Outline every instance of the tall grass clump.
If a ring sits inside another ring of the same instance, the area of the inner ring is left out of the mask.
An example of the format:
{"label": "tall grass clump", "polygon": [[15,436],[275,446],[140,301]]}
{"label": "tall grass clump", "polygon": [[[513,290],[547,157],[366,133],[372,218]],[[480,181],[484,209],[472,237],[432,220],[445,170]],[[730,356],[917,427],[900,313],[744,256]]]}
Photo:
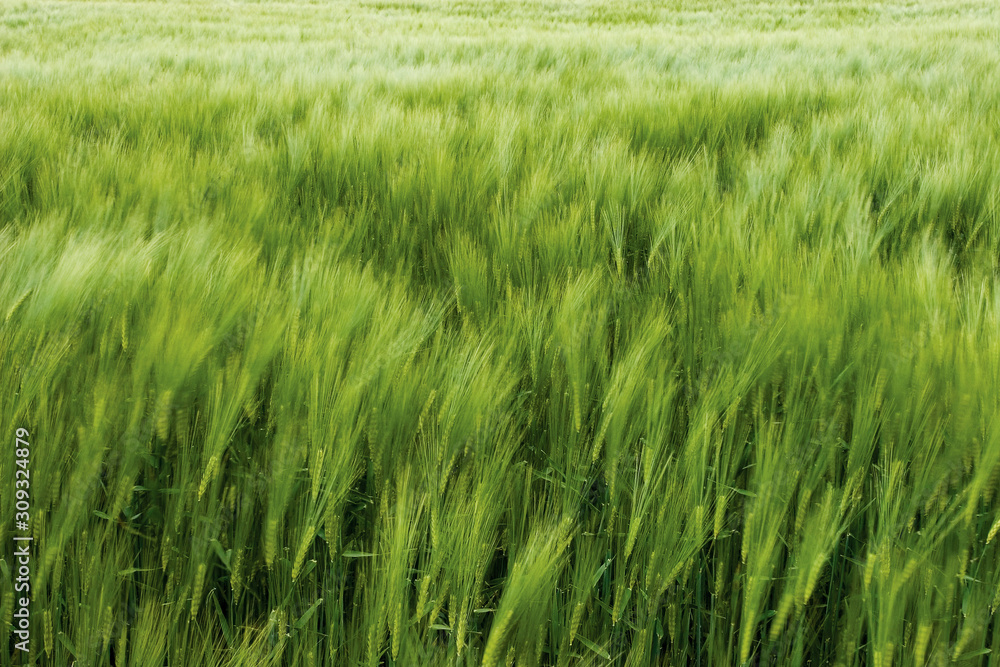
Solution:
{"label": "tall grass clump", "polygon": [[[1000,159],[999,10],[985,1],[914,3],[598,2],[155,2],[111,3],[0,2],[0,433],[10,445],[0,460],[0,665],[306,665],[987,665],[1000,646],[999,498],[1000,473]],[[15,480],[14,433],[30,431],[31,640],[28,653],[15,649]]]}

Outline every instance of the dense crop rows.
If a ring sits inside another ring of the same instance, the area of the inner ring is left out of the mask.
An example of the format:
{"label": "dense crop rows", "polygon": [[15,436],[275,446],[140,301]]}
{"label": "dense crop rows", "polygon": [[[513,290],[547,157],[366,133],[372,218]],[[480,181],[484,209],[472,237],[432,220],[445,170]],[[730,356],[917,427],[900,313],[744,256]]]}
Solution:
{"label": "dense crop rows", "polygon": [[1000,648],[997,488],[1000,481],[1000,12],[989,2],[542,2],[537,0],[287,3],[0,2],[0,554],[0,636],[11,648],[13,432],[32,431],[33,637],[31,658],[0,649],[0,665],[497,665],[976,664]]}

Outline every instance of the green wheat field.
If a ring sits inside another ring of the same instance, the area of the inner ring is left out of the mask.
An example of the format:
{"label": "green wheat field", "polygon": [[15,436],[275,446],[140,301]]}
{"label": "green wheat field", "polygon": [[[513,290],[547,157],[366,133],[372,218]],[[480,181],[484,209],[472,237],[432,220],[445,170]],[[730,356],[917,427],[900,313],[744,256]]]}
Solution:
{"label": "green wheat field", "polygon": [[[0,0],[0,639],[0,667],[473,666],[987,665],[1000,649],[1000,9],[992,0],[658,0],[300,0],[296,2]],[[18,537],[30,537],[30,591],[19,583]],[[17,634],[24,597],[30,609],[30,640]]]}

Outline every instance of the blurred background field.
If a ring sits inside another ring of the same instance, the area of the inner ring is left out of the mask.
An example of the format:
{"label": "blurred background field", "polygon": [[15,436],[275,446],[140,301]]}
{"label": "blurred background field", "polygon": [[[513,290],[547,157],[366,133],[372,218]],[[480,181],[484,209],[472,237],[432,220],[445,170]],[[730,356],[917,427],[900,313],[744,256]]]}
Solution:
{"label": "blurred background field", "polygon": [[[0,666],[445,665],[987,665],[998,648],[1000,429],[1000,9],[990,2],[440,2],[1,2],[0,25],[0,433],[11,445],[0,458],[0,638]],[[31,431],[32,653],[13,652],[14,431]]]}

